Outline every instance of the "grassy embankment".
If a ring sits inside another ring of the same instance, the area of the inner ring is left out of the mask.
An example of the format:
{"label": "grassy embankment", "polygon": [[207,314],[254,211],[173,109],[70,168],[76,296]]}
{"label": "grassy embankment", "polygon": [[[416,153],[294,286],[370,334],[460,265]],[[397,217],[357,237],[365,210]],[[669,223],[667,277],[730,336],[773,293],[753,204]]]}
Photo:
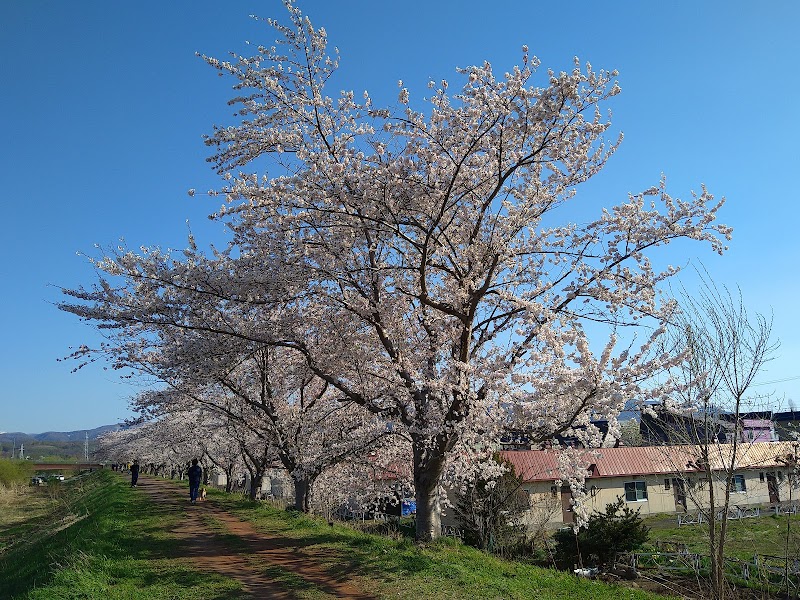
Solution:
{"label": "grassy embankment", "polygon": [[[416,546],[409,538],[370,535],[354,529],[336,524],[332,526],[319,519],[265,505],[260,505],[212,491],[212,498],[238,517],[254,524],[262,532],[287,538],[307,555],[313,556],[328,567],[331,573],[344,575],[377,597],[391,599],[451,599],[455,598],[486,599],[624,599],[665,598],[644,591],[576,578],[570,574],[536,567],[519,562],[501,560],[449,539],[443,539],[423,547]],[[324,598],[313,587],[290,572],[274,566],[260,565],[272,578],[280,581],[300,598]]]}
{"label": "grassy embankment", "polygon": [[[238,597],[239,584],[215,575],[191,570],[190,563],[179,561],[180,544],[165,533],[175,522],[176,516],[151,505],[143,494],[132,493],[120,476],[102,471],[74,484],[64,486],[64,494],[34,523],[18,523],[13,531],[0,523],[0,537],[6,540],[5,550],[0,550],[0,598],[196,598],[217,599]],[[343,573],[380,598],[580,598],[605,599],[662,598],[641,592],[577,579],[570,575],[496,559],[459,544],[444,540],[420,549],[408,540],[374,536],[314,519],[212,492],[212,501],[252,523],[267,534],[283,536],[336,573]],[[259,564],[251,559],[251,565],[259,568],[268,578],[279,582],[296,597],[310,599],[329,598],[322,591],[290,571],[268,564]],[[246,542],[225,533],[223,526],[216,527],[228,548],[246,549]],[[45,489],[31,488],[32,494],[48,494]]]}
{"label": "grassy embankment", "polygon": [[[130,598],[167,599],[196,597],[211,598],[235,597],[240,584],[216,575],[194,571],[175,556],[180,547],[163,532],[178,518],[148,505],[141,494],[132,494],[122,479],[103,471],[56,486],[34,487],[17,491],[16,498],[2,515],[16,515],[11,519],[4,517],[0,521],[0,598],[41,599],[70,598]],[[20,518],[21,509],[28,514],[28,518]]]}

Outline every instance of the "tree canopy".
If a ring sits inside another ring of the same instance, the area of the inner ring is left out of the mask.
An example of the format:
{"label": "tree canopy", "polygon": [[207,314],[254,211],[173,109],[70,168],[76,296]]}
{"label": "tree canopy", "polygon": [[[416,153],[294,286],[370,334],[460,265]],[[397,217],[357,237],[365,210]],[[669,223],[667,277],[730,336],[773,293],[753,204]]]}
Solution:
{"label": "tree canopy", "polygon": [[[276,46],[259,46],[254,56],[203,60],[235,81],[237,123],[216,127],[206,141],[223,184],[215,193],[226,200],[213,217],[226,222],[232,235],[226,248],[203,253],[193,240],[180,256],[149,248],[137,253],[122,247],[95,259],[99,282],[90,289],[66,289],[62,309],[94,322],[109,334],[108,346],[78,351],[77,357],[105,352],[117,367],[131,367],[175,384],[193,379],[181,357],[190,351],[201,376],[247,355],[254,345],[286,353],[338,401],[384,423],[394,443],[409,445],[418,514],[418,539],[438,536],[442,478],[474,467],[509,423],[522,424],[535,442],[569,431],[596,445],[600,439],[589,423],[593,416],[615,421],[626,400],[662,393],[644,385],[651,374],[670,365],[675,358],[650,352],[672,306],[659,301],[657,285],[678,269],[655,270],[649,255],[678,238],[696,240],[721,253],[731,229],[715,222],[720,202],[705,190],[684,201],[667,194],[665,181],[606,210],[589,223],[575,223],[576,188],[601,170],[620,142],[605,140],[611,126],[601,107],[620,92],[615,73],[577,62],[571,72],[541,72],[538,59],[523,48],[519,66],[498,74],[489,63],[457,70],[462,87],[455,94],[447,81],[429,83],[428,96],[418,103],[400,81],[396,106],[375,107],[368,93],[329,93],[338,64],[338,53],[329,54],[327,34],[287,0],[290,24],[265,21],[279,35]],[[619,348],[618,327],[652,323],[650,333]],[[586,323],[606,338],[589,340]]]}

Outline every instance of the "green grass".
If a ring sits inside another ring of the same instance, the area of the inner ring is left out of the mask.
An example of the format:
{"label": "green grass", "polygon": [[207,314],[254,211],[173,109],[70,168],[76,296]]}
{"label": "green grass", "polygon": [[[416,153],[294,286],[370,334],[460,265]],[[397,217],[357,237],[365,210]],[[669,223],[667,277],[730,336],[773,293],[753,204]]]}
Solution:
{"label": "green grass", "polygon": [[[786,546],[787,516],[764,515],[759,517],[728,521],[724,553],[726,560],[726,577],[740,586],[751,588],[754,592],[765,591],[775,594],[782,591],[785,584],[782,577],[787,551]],[[651,552],[659,540],[669,542],[685,544],[688,551],[700,555],[700,571],[707,574],[710,569],[708,524],[677,526],[675,516],[665,516],[649,517],[644,520],[651,528],[649,545],[642,550]],[[788,549],[790,564],[800,557],[800,516],[792,516]],[[746,581],[741,578],[741,562],[749,564],[750,577]],[[759,555],[758,568],[754,567],[754,555]]]}
{"label": "green grass", "polygon": [[[131,490],[119,475],[101,471],[76,483],[64,485],[49,522],[40,515],[35,527],[25,530],[26,523],[16,523],[17,530],[0,529],[0,537],[25,539],[0,554],[0,598],[38,599],[83,598],[126,599],[145,598],[150,599],[201,598],[212,600],[241,597],[241,585],[219,575],[193,570],[190,563],[181,557],[181,543],[165,533],[177,524],[178,514],[154,504],[139,490]],[[643,591],[579,579],[569,574],[539,568],[519,562],[504,561],[447,539],[419,547],[407,538],[377,536],[340,525],[330,526],[324,521],[211,491],[211,500],[236,515],[251,522],[261,531],[286,538],[290,548],[297,547],[335,575],[351,581],[376,597],[391,599],[432,599],[459,598],[482,599],[563,598],[612,600],[664,598]],[[294,572],[255,557],[246,561],[297,598],[313,600],[331,596]],[[246,549],[246,542],[227,531],[224,523],[211,517],[203,523],[222,538],[222,545],[235,552]],[[52,518],[65,512],[84,517],[56,532],[58,520]]]}
{"label": "green grass", "polygon": [[101,471],[65,487],[63,499],[72,514],[84,517],[65,527],[59,520],[60,510],[53,513],[49,528],[43,529],[41,514],[35,529],[7,531],[2,534],[13,542],[12,536],[35,533],[0,555],[0,598],[39,599],[95,598],[114,599],[145,598],[156,600],[182,598],[222,599],[239,597],[240,584],[223,577],[193,570],[184,561],[176,559],[177,543],[163,532],[175,523],[176,516],[150,505],[144,495],[132,490],[119,478],[108,472]]}
{"label": "green grass", "polygon": [[33,473],[33,469],[31,465],[28,461],[18,460],[0,459],[0,486],[10,487],[14,484],[26,483]]}
{"label": "green grass", "polygon": [[[787,516],[766,515],[759,517],[729,521],[726,538],[725,555],[729,557],[744,560],[751,560],[755,554],[785,558]],[[650,528],[650,543],[660,540],[683,543],[687,545],[690,552],[707,555],[709,551],[707,536],[707,524],[678,526],[674,516],[646,517],[645,522]],[[800,557],[800,516],[792,516],[791,521],[791,533],[789,541],[789,558]]]}
{"label": "green grass", "polygon": [[458,598],[483,599],[551,599],[560,598],[613,600],[655,598],[665,598],[638,590],[579,579],[569,574],[541,568],[519,562],[501,560],[449,539],[442,539],[424,546],[418,546],[408,539],[394,539],[368,534],[340,525],[331,526],[318,519],[213,492],[212,498],[237,516],[254,524],[260,531],[290,539],[290,545],[302,548],[304,552],[327,566],[332,574],[345,576],[380,598],[441,599]]}

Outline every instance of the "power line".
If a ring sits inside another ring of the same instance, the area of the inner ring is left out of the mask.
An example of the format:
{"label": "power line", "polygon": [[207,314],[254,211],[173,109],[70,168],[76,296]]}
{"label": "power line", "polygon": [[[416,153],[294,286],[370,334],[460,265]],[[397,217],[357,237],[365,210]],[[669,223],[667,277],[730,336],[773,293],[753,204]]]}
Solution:
{"label": "power line", "polygon": [[800,379],[800,375],[795,375],[797,376],[793,376],[785,378],[764,382],[750,384],[753,386],[760,386],[791,381]]}

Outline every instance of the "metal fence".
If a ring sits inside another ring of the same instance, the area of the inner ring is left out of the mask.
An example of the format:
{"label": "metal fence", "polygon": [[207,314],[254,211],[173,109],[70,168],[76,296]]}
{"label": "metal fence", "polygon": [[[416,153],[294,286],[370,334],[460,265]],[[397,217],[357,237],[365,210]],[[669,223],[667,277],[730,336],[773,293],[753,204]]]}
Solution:
{"label": "metal fence", "polygon": [[[728,520],[738,520],[746,518],[758,517],[764,514],[772,513],[777,516],[786,515],[798,515],[800,504],[793,502],[791,503],[775,504],[765,508],[756,506],[752,507],[748,506],[737,506],[733,507],[728,510]],[[700,524],[708,521],[708,516],[701,511],[690,513],[679,513],[677,516],[677,522],[679,526],[685,525]],[[715,514],[716,520],[722,520],[723,511],[719,511]]]}
{"label": "metal fence", "polygon": [[[723,567],[726,578],[742,581],[751,584],[784,590],[788,587],[792,593],[800,592],[800,560],[795,559],[788,561],[780,557],[761,555],[754,555],[753,560],[742,560],[734,558],[724,558]],[[710,571],[710,557],[696,553],[692,553],[679,548],[682,551],[672,552],[661,551],[651,552],[635,552],[620,554],[615,559],[616,565],[641,570],[656,571],[661,574],[674,573],[693,573],[709,575]],[[665,549],[670,543],[662,543]]]}
{"label": "metal fence", "polygon": [[785,515],[797,515],[798,511],[798,503],[791,503],[789,504],[777,504],[772,507],[776,516]]}
{"label": "metal fence", "polygon": [[463,540],[463,531],[459,528],[453,526],[447,525],[442,525],[442,536],[455,538]]}
{"label": "metal fence", "polygon": [[[731,521],[757,517],[761,516],[761,507],[744,507],[736,506],[728,509],[727,514],[727,520]],[[680,526],[684,525],[701,524],[708,521],[709,518],[702,510],[695,513],[679,513],[677,516],[677,524]],[[714,518],[718,521],[722,520],[725,515],[725,511],[717,511]]]}

